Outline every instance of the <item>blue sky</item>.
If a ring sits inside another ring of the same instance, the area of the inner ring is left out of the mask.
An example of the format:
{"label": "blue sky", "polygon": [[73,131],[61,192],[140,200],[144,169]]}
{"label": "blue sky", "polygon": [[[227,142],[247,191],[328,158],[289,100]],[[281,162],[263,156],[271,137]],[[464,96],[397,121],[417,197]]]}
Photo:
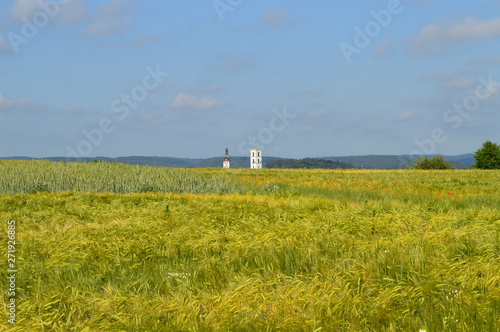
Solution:
{"label": "blue sky", "polygon": [[186,0],[182,1],[122,0],[14,0],[0,3],[0,156],[117,156],[144,155],[186,157],[209,157],[223,155],[226,143],[232,155],[246,155],[251,147],[261,147],[266,155],[294,158],[370,154],[457,154],[475,152],[486,139],[499,142],[500,96],[500,0],[459,1],[399,0],[377,1],[312,1]]}

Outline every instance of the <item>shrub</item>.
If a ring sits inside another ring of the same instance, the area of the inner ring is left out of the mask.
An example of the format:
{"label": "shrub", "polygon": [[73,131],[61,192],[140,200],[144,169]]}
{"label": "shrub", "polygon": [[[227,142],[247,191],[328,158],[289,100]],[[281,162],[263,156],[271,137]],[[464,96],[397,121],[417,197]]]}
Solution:
{"label": "shrub", "polygon": [[444,157],[439,154],[433,157],[432,158],[424,156],[417,160],[416,161],[414,165],[412,167],[413,169],[422,170],[439,170],[454,169],[452,165],[447,161],[444,158]]}

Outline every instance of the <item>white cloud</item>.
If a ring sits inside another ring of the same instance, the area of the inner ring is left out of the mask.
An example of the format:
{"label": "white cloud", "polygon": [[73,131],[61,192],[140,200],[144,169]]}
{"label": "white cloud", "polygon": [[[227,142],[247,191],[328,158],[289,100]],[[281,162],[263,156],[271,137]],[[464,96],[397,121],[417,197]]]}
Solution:
{"label": "white cloud", "polygon": [[117,35],[126,30],[131,25],[132,20],[127,14],[129,5],[136,0],[111,0],[100,5],[96,11],[90,11],[88,7],[88,0],[73,0],[66,3],[59,3],[54,1],[44,0],[15,0],[10,10],[11,17],[17,21],[22,21],[24,17],[30,21],[35,13],[40,11],[47,12],[40,4],[41,2],[52,3],[52,9],[54,12],[50,14],[57,23],[65,25],[69,25],[83,22],[87,24],[83,32],[89,36]]}
{"label": "white cloud", "polygon": [[291,24],[291,23],[288,18],[289,9],[287,8],[281,8],[273,11],[269,11],[263,14],[259,19],[260,22],[266,25],[276,29],[280,29],[286,27],[286,26]]}
{"label": "white cloud", "polygon": [[45,108],[43,105],[30,101],[27,99],[23,99],[15,100],[6,98],[1,92],[0,95],[0,112],[7,111],[37,111],[41,110]]}
{"label": "white cloud", "polygon": [[[87,16],[86,0],[73,0],[66,3],[60,3],[56,1],[42,0],[15,0],[11,8],[10,13],[12,18],[17,21],[23,21],[23,18],[27,19],[31,21],[36,12],[40,12],[47,13],[57,21],[63,24],[71,24],[83,21]],[[47,4],[44,7],[43,3]]]}
{"label": "white cloud", "polygon": [[125,31],[131,24],[131,20],[127,18],[111,17],[107,18],[101,17],[96,20],[85,29],[85,34],[91,36],[101,36],[118,35]]}
{"label": "white cloud", "polygon": [[421,77],[422,80],[427,81],[436,82],[438,88],[446,90],[461,90],[468,89],[477,85],[477,80],[476,73],[469,71],[461,71],[449,74],[443,71],[439,71],[429,75]]}
{"label": "white cloud", "polygon": [[475,79],[463,77],[457,77],[459,78],[454,78],[442,83],[440,86],[442,88],[452,90],[460,90],[469,88],[477,84],[477,80]]}
{"label": "white cloud", "polygon": [[13,5],[11,8],[10,13],[12,18],[17,21],[21,21],[24,18],[31,18],[33,14],[41,9],[39,5],[39,0],[15,0]]}
{"label": "white cloud", "polygon": [[382,43],[378,44],[374,51],[373,56],[378,57],[385,57],[389,55],[393,52],[394,48],[394,42],[392,41],[386,41]]}
{"label": "white cloud", "polygon": [[174,99],[170,105],[171,108],[182,110],[204,110],[213,108],[221,105],[221,103],[214,98],[210,96],[204,97],[199,97],[187,94],[188,93],[179,93]]}
{"label": "white cloud", "polygon": [[329,113],[326,109],[315,109],[317,110],[313,110],[307,113],[306,116],[308,118],[321,118],[326,116],[330,114]]}
{"label": "white cloud", "polygon": [[448,108],[450,104],[454,102],[454,99],[442,94],[438,94],[440,95],[429,98],[405,99],[400,102],[400,106],[415,108],[427,108],[444,109]]}
{"label": "white cloud", "polygon": [[223,88],[219,85],[215,84],[209,84],[211,85],[200,86],[189,89],[194,93],[211,93],[211,94],[220,92],[222,89]]}
{"label": "white cloud", "polygon": [[239,72],[243,70],[247,69],[253,66],[253,62],[251,59],[235,57],[229,57],[225,55],[221,55],[218,60],[217,64],[212,64],[208,65],[207,70],[223,70],[235,72]]}
{"label": "white cloud", "polygon": [[494,56],[492,57],[486,57],[474,60],[470,62],[471,64],[478,65],[496,65],[500,64],[500,56]]}
{"label": "white cloud", "polygon": [[132,24],[132,19],[126,15],[126,9],[129,4],[135,2],[132,0],[127,1],[125,0],[113,0],[100,6],[96,13],[90,15],[91,19],[91,23],[85,29],[85,34],[89,36],[94,36],[117,35],[122,33]]}
{"label": "white cloud", "polygon": [[59,113],[71,115],[82,115],[97,114],[102,113],[102,111],[95,109],[90,109],[82,107],[75,106],[71,106],[69,107],[65,107],[58,110],[56,111]]}
{"label": "white cloud", "polygon": [[92,14],[92,22],[85,30],[85,34],[89,36],[104,36],[117,35],[127,30],[132,23],[132,19],[125,14],[126,9],[129,4],[133,2],[133,0],[113,0],[100,6],[96,13]]}
{"label": "white cloud", "polygon": [[146,114],[142,116],[140,120],[145,123],[150,123],[155,124],[171,122],[172,118],[169,114]]}
{"label": "white cloud", "polygon": [[334,130],[337,131],[350,131],[359,128],[360,124],[359,122],[352,118],[346,118],[342,119],[339,119],[333,123],[332,123],[330,127]]}
{"label": "white cloud", "polygon": [[135,38],[132,42],[132,47],[137,48],[139,48],[157,39],[157,37],[152,35],[148,36],[144,36]]}
{"label": "white cloud", "polygon": [[444,46],[455,43],[478,40],[482,40],[500,37],[500,18],[495,18],[483,21],[478,21],[477,18],[469,17],[460,20],[450,21],[440,21],[426,26],[421,30],[419,34],[410,41],[409,50],[414,53],[438,53],[443,51]]}
{"label": "white cloud", "polygon": [[60,6],[59,12],[55,18],[58,22],[64,25],[69,25],[82,22],[88,19],[88,10],[85,1],[73,0],[66,4]]}
{"label": "white cloud", "polygon": [[398,115],[397,115],[396,119],[400,121],[406,121],[415,120],[420,118],[420,115],[416,113],[409,111],[407,111]]}

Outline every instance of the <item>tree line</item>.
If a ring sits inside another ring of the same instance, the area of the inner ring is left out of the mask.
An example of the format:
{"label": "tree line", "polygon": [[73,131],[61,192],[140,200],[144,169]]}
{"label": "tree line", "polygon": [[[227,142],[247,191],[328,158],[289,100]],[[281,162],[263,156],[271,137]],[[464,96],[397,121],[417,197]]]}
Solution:
{"label": "tree line", "polygon": [[[500,169],[500,145],[491,141],[487,141],[483,143],[482,147],[475,152],[474,157],[476,161],[475,162],[472,167],[475,169]],[[453,167],[449,162],[444,159],[444,157],[439,154],[433,157],[428,157],[424,156],[416,160],[414,165],[411,167],[414,169],[419,169],[423,170],[430,169],[442,170],[449,169],[453,169]]]}

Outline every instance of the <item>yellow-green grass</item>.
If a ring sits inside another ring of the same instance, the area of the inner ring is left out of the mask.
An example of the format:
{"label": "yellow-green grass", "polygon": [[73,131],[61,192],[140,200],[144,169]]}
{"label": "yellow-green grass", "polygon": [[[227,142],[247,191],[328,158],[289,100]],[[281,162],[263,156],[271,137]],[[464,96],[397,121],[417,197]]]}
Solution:
{"label": "yellow-green grass", "polygon": [[[16,220],[18,271],[16,276],[17,324],[11,327],[6,316],[0,323],[0,329],[16,331],[410,331],[497,331],[500,316],[500,171],[375,171],[173,169],[128,166],[115,164],[76,164],[12,161],[0,163],[0,193],[0,216],[7,230],[7,220]],[[5,313],[8,297],[5,291],[1,298]],[[180,186],[168,192],[174,182]],[[1,269],[7,271],[6,258]],[[150,188],[140,186],[148,182]]]}

